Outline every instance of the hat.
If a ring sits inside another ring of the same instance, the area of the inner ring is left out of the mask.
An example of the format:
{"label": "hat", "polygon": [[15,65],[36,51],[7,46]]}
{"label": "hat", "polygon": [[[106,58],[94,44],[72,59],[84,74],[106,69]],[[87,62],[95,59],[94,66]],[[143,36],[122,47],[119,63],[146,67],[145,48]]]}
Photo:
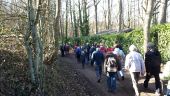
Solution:
{"label": "hat", "polygon": [[149,42],[147,46],[148,49],[154,49],[155,47],[153,43]]}
{"label": "hat", "polygon": [[137,49],[137,47],[136,46],[132,44],[129,48],[129,51],[136,51]]}

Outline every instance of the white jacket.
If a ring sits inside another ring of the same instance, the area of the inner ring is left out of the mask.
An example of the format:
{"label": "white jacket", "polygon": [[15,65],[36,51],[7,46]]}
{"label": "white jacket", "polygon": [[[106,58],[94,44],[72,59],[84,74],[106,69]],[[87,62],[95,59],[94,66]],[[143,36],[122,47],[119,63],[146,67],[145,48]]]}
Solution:
{"label": "white jacket", "polygon": [[170,89],[170,61],[168,61],[164,67],[164,68],[163,72],[160,76],[161,79],[168,80],[168,83],[167,88]]}
{"label": "white jacket", "polygon": [[125,62],[125,69],[129,69],[130,72],[139,72],[143,74],[145,73],[145,68],[144,61],[140,53],[139,53],[135,51],[131,51],[126,57]]}

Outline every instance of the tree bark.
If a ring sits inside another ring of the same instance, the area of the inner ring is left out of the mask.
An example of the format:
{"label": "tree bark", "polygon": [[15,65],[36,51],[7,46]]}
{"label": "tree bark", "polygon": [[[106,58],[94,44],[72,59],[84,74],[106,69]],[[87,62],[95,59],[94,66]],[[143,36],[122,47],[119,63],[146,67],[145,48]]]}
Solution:
{"label": "tree bark", "polygon": [[121,32],[122,26],[122,18],[123,20],[122,15],[122,0],[119,0],[119,21],[118,32]]}
{"label": "tree bark", "polygon": [[83,25],[84,35],[82,36],[88,36],[89,34],[89,17],[87,11],[87,0],[83,0]]}
{"label": "tree bark", "polygon": [[68,36],[68,0],[66,0],[66,18],[65,25],[66,23],[65,28],[65,37],[67,40]]}
{"label": "tree bark", "polygon": [[79,22],[80,34],[83,35],[84,35],[83,25],[82,14],[81,5],[80,0],[78,0],[78,4],[79,16]]}
{"label": "tree bark", "polygon": [[[25,36],[24,43],[25,41],[25,45],[27,52],[28,56],[29,64],[30,71],[32,84],[36,86],[38,91],[41,95],[42,96],[44,95],[43,83],[44,77],[43,79],[44,74],[43,59],[43,48],[41,35],[42,29],[41,31],[41,26],[42,26],[39,21],[41,21],[40,16],[40,10],[41,4],[41,0],[37,0],[33,2],[33,0],[28,0],[28,30]],[[38,25],[39,23],[39,27]],[[35,10],[36,9],[38,10]]]}
{"label": "tree bark", "polygon": [[76,18],[77,18],[75,13],[75,9],[74,7],[73,13],[74,25],[74,36],[77,37],[78,37],[78,22]]}
{"label": "tree bark", "polygon": [[97,15],[98,17],[97,12],[97,3],[96,5],[97,1],[98,0],[93,0],[94,2],[95,14],[95,25],[96,29],[95,27],[96,31],[95,34],[99,33],[98,32],[98,21],[97,23],[98,20]]}
{"label": "tree bark", "polygon": [[110,4],[110,0],[108,0],[108,29],[110,29],[111,23],[111,13]]}
{"label": "tree bark", "polygon": [[96,29],[95,27],[96,31],[95,34],[99,33],[98,32],[98,15],[97,8],[99,2],[101,2],[97,0],[93,0],[94,2],[95,14],[95,25]]}
{"label": "tree bark", "polygon": [[158,23],[161,24],[166,23],[166,16],[167,6],[168,0],[159,0],[161,1],[160,4],[160,13],[159,17],[160,15]]}
{"label": "tree bark", "polygon": [[74,29],[73,16],[73,11],[72,4],[71,0],[69,0],[69,5],[70,11],[70,15],[71,27],[71,31],[73,34],[74,37]]}
{"label": "tree bark", "polygon": [[128,20],[127,24],[128,22],[127,27],[130,28],[131,26],[130,13],[131,13],[130,10],[131,10],[130,7],[130,3],[129,2],[131,1],[127,0],[128,4],[128,11],[127,16],[128,14],[127,20],[128,18],[127,22]]}
{"label": "tree bark", "polygon": [[55,37],[54,35],[55,39],[55,45],[56,53],[58,53],[58,46],[59,34],[60,28],[59,27],[60,15],[61,1],[62,0],[56,0],[56,11],[54,23],[54,29],[55,35],[54,33]]}
{"label": "tree bark", "polygon": [[146,4],[147,4],[146,7],[147,9],[146,10],[144,22],[143,28],[144,32],[144,51],[146,54],[147,50],[147,46],[150,38],[150,29],[151,19],[152,15],[153,7],[155,0],[148,0]]}

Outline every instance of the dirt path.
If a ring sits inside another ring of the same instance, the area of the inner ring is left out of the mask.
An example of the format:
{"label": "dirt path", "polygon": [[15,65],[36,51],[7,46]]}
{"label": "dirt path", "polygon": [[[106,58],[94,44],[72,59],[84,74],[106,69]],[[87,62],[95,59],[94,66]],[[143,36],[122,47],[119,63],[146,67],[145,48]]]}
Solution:
{"label": "dirt path", "polygon": [[[106,79],[106,75],[104,74],[102,75],[102,79],[100,83],[97,83],[96,78],[94,67],[90,66],[90,64],[87,64],[85,67],[85,69],[82,69],[81,64],[77,62],[73,54],[72,55],[65,57],[63,57],[62,61],[65,62],[66,62],[71,65],[74,69],[75,70],[81,74],[94,86],[95,86],[96,90],[101,91],[101,96],[134,96],[135,93],[134,92],[131,81],[130,77],[128,72],[125,72],[125,79],[124,81],[120,80],[117,81],[117,89],[115,93],[108,93],[107,90]],[[139,89],[141,93],[141,96],[155,96],[154,93],[155,84],[154,86],[154,80],[153,78],[150,80],[149,89],[145,90],[142,85],[144,80],[143,77],[139,82]]]}

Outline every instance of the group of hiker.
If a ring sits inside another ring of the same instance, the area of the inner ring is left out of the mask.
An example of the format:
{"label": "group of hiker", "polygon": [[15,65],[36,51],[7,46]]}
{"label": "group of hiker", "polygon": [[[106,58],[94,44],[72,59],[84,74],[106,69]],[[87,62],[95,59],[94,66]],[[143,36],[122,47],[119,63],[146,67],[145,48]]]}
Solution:
{"label": "group of hiker", "polygon": [[[148,50],[145,54],[145,59],[143,59],[143,57],[136,46],[132,44],[129,48],[129,53],[125,54],[121,45],[117,42],[116,42],[114,46],[110,48],[106,47],[102,44],[97,45],[96,43],[91,45],[87,43],[81,46],[74,46],[75,55],[77,59],[78,62],[81,62],[82,66],[82,68],[85,68],[85,65],[89,63],[93,66],[95,67],[96,76],[97,78],[97,82],[99,83],[101,82],[101,78],[102,72],[106,73],[107,77],[107,80],[108,92],[115,92],[116,88],[116,80],[121,78],[123,80],[125,79],[124,72],[128,70],[130,74],[133,86],[135,92],[135,96],[140,96],[140,93],[138,87],[138,82],[141,76],[147,75],[145,76],[145,80],[142,87],[147,88],[148,88],[148,84],[151,77],[154,76],[155,80],[155,94],[159,95],[163,93],[162,86],[160,78],[160,72],[161,74],[161,78],[168,76],[170,76],[170,61],[167,65],[167,67],[169,63],[169,68],[165,68],[166,70],[165,72],[161,73],[161,56],[159,52],[153,43],[149,43],[147,47],[149,49]],[[167,96],[170,96],[170,81],[168,82],[167,91]],[[104,71],[101,70],[104,69]]]}

